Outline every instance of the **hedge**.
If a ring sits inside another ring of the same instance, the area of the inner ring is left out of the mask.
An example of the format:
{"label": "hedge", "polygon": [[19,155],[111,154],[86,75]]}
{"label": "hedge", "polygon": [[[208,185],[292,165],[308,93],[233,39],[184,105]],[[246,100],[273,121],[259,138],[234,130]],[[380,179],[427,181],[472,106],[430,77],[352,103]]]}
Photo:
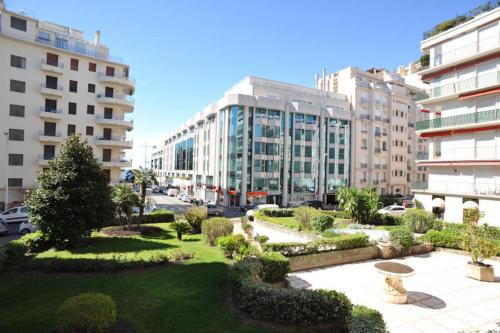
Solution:
{"label": "hedge", "polygon": [[293,217],[294,215],[294,210],[292,209],[273,209],[263,208],[265,209],[261,209],[260,212],[263,216],[272,217]]}
{"label": "hedge", "polygon": [[283,288],[274,287],[262,282],[262,278],[264,266],[259,258],[247,258],[234,264],[230,271],[230,283],[233,301],[238,308],[255,319],[287,324],[310,325],[329,325],[343,329],[346,327],[347,321],[351,317],[352,304],[345,294],[336,291]]}
{"label": "hedge", "polygon": [[369,236],[363,233],[357,233],[355,234],[341,235],[337,237],[322,239],[313,242],[305,243],[294,242],[280,243],[268,243],[262,244],[264,251],[274,251],[279,252],[285,256],[289,257],[294,256],[306,255],[330,251],[358,248],[367,247],[369,243]]}
{"label": "hedge", "polygon": [[323,232],[333,227],[334,223],[334,219],[331,215],[323,214],[312,216],[310,224],[313,230],[320,232]]}
{"label": "hedge", "polygon": [[412,246],[416,244],[415,238],[412,232],[408,227],[404,226],[405,227],[400,227],[393,229],[389,231],[389,236],[391,243],[397,244],[398,245],[405,249],[409,249]]}
{"label": "hedge", "polygon": [[373,224],[377,225],[381,225],[390,226],[399,225],[403,224],[403,219],[401,216],[397,216],[389,214],[381,214],[377,213],[373,221]]}
{"label": "hedge", "polygon": [[346,219],[351,219],[352,217],[350,213],[346,211],[322,211],[322,214],[326,214],[331,216],[335,218]]}
{"label": "hedge", "polygon": [[[161,209],[163,210],[159,210],[152,213],[143,215],[142,220],[140,220],[140,223],[144,224],[159,223],[174,222],[175,220],[175,215],[174,211],[169,210],[165,210]],[[132,223],[138,224],[139,220],[139,216],[134,215],[133,217],[132,215]]]}
{"label": "hedge", "polygon": [[386,324],[381,313],[378,311],[367,307],[362,305],[353,306],[352,315],[348,323],[348,333],[387,333]]}
{"label": "hedge", "polygon": [[260,255],[259,259],[262,265],[262,279],[266,282],[273,283],[283,281],[290,270],[289,260],[279,252],[265,252]]}

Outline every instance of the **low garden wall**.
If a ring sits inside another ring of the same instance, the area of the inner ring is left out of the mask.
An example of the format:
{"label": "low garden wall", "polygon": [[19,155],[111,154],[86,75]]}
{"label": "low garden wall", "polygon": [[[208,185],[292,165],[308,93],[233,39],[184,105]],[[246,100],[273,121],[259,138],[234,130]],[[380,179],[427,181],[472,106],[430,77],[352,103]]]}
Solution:
{"label": "low garden wall", "polygon": [[367,260],[373,259],[379,257],[379,251],[376,246],[365,247],[352,249],[331,251],[319,253],[289,257],[290,267],[291,271],[298,271],[334,265],[343,264]]}
{"label": "low garden wall", "polygon": [[300,242],[305,243],[321,239],[321,237],[310,233],[293,230],[289,228],[255,218],[251,223],[253,227],[253,232],[254,236],[259,235],[265,235],[269,237],[271,242]]}
{"label": "low garden wall", "polygon": [[407,249],[389,244],[380,244],[379,242],[378,249],[378,257],[385,259],[389,259],[401,257],[406,256],[422,254],[427,253],[434,251],[433,245],[429,243],[425,243],[414,245]]}

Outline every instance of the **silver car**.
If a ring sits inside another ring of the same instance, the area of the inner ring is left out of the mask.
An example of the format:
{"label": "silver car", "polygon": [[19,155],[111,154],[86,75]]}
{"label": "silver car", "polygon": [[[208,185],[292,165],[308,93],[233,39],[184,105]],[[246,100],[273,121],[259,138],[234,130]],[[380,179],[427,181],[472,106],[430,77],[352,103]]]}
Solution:
{"label": "silver car", "polygon": [[211,204],[207,204],[209,205],[206,205],[207,209],[207,216],[222,216],[224,213],[224,208],[221,206]]}

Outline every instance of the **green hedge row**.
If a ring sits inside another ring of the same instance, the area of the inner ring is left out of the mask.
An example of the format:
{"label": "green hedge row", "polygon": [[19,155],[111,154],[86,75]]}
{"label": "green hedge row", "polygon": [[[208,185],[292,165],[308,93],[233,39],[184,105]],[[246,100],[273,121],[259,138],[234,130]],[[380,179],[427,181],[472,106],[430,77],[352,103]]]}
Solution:
{"label": "green hedge row", "polygon": [[294,211],[295,210],[286,208],[284,209],[272,209],[264,208],[260,210],[260,212],[263,216],[272,217],[293,217],[294,215]]}
{"label": "green hedge row", "polygon": [[[146,224],[157,223],[161,223],[174,222],[175,220],[175,215],[174,211],[168,210],[159,210],[152,213],[143,215],[142,219],[139,223]],[[139,221],[139,216],[134,215],[132,218],[132,223],[138,223]]]}
{"label": "green hedge row", "polygon": [[326,210],[322,211],[322,214],[326,214],[331,216],[335,218],[347,219],[351,219],[352,217],[350,213],[346,211],[333,211]]}
{"label": "green hedge row", "polygon": [[230,282],[233,300],[235,304],[241,310],[256,319],[288,324],[309,325],[329,325],[340,328],[345,329],[352,310],[352,304],[345,294],[336,291],[281,288],[275,287],[262,282],[264,266],[259,258],[253,258],[249,257],[234,264],[230,271]]}
{"label": "green hedge row", "polygon": [[[442,231],[431,229],[418,240],[425,241],[431,243],[435,247],[440,247],[452,249],[463,250],[463,239],[460,231],[459,230],[464,227],[459,227],[458,223],[456,226],[451,226],[448,230],[446,225]],[[497,256],[500,256],[500,246],[497,246]]]}
{"label": "green hedge row", "polygon": [[292,242],[282,243],[264,243],[262,246],[265,251],[272,251],[279,252],[287,257],[312,254],[330,251],[358,248],[367,247],[369,244],[369,236],[363,233],[341,235],[333,238],[323,239],[307,243]]}

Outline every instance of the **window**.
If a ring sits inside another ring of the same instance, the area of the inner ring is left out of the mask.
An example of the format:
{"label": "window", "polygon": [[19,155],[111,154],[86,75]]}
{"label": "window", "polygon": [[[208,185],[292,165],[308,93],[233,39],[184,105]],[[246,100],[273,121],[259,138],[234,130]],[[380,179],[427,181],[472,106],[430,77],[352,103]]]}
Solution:
{"label": "window", "polygon": [[49,99],[45,99],[45,111],[48,112],[56,112],[57,108],[57,100]]}
{"label": "window", "polygon": [[299,145],[295,145],[294,148],[294,156],[296,157],[300,157],[301,155],[301,146]]}
{"label": "window", "polygon": [[15,117],[24,117],[25,115],[25,106],[19,105],[10,104],[9,107],[9,115]]}
{"label": "window", "polygon": [[48,65],[54,66],[58,66],[59,62],[58,58],[59,59],[57,54],[49,53],[47,53],[47,57],[46,62]]}
{"label": "window", "polygon": [[335,157],[335,149],[333,148],[329,148],[329,157],[330,159],[334,159]]}
{"label": "window", "polygon": [[108,182],[110,182],[111,178],[111,170],[109,169],[103,169],[103,171]]}
{"label": "window", "polygon": [[23,185],[23,183],[22,178],[8,178],[8,186],[11,187],[22,187]]}
{"label": "window", "polygon": [[328,173],[330,174],[334,174],[334,163],[329,163],[328,166]]}
{"label": "window", "polygon": [[71,92],[75,92],[76,94],[77,90],[77,81],[70,80],[69,85],[69,91]]}
{"label": "window", "polygon": [[77,108],[77,104],[73,102],[69,102],[68,107],[68,114],[75,115],[76,115]]}
{"label": "window", "polygon": [[111,108],[104,108],[104,118],[107,119],[113,119],[113,109]]}
{"label": "window", "polygon": [[93,136],[94,130],[95,129],[91,126],[87,126],[86,129],[86,135],[89,136]]}
{"label": "window", "polygon": [[22,166],[23,164],[23,154],[8,154],[9,162],[8,160],[9,166]]}
{"label": "window", "polygon": [[26,59],[27,58],[14,55],[11,55],[11,67],[14,67],[24,69],[26,68]]}
{"label": "window", "polygon": [[114,95],[114,89],[110,87],[105,87],[105,97],[111,97],[111,99]]}
{"label": "window", "polygon": [[299,161],[295,161],[294,164],[294,173],[301,173],[301,162]]}
{"label": "window", "polygon": [[43,153],[44,160],[49,160],[54,158],[55,156],[55,146],[53,145],[44,145],[44,155]]}
{"label": "window", "polygon": [[335,140],[335,134],[334,132],[330,132],[329,135],[329,142],[330,144],[334,144]]}
{"label": "window", "polygon": [[313,131],[311,130],[306,130],[305,133],[305,141],[312,141],[313,133]]}
{"label": "window", "polygon": [[343,148],[340,148],[339,151],[339,159],[342,159],[340,160],[344,159],[345,151]]}
{"label": "window", "polygon": [[343,163],[339,163],[338,166],[338,174],[344,174],[344,165]]}
{"label": "window", "polygon": [[114,67],[106,66],[106,76],[109,76],[114,77],[115,71]]}
{"label": "window", "polygon": [[51,40],[51,35],[49,33],[41,31],[38,32],[37,41],[42,43],[49,44]]}
{"label": "window", "polygon": [[75,134],[76,130],[76,125],[72,124],[68,124],[67,127],[67,134],[68,136],[74,134]]}
{"label": "window", "polygon": [[57,90],[58,88],[58,81],[57,77],[50,76],[46,76],[46,81],[45,86],[46,88],[55,89]]}
{"label": "window", "polygon": [[312,171],[312,163],[310,162],[304,162],[304,173],[310,174]]}
{"label": "window", "polygon": [[44,135],[49,136],[56,136],[56,123],[50,122],[45,122],[44,125]]}
{"label": "window", "polygon": [[91,72],[96,72],[96,63],[89,63],[88,71],[89,70]]}
{"label": "window", "polygon": [[9,129],[9,140],[12,141],[24,141],[24,130],[22,129]]}
{"label": "window", "polygon": [[87,105],[87,114],[93,115],[95,112],[95,106],[93,105]]}
{"label": "window", "polygon": [[10,91],[14,92],[25,93],[26,89],[26,83],[23,81],[19,81],[10,79]]}
{"label": "window", "polygon": [[95,84],[90,84],[89,82],[88,87],[88,92],[91,93],[95,93]]}
{"label": "window", "polygon": [[305,157],[312,157],[312,147],[310,146],[305,146]]}
{"label": "window", "polygon": [[344,133],[340,133],[339,136],[339,144],[345,144],[345,135]]}
{"label": "window", "polygon": [[105,162],[110,162],[111,160],[112,150],[110,149],[103,149],[102,154],[102,161]]}
{"label": "window", "polygon": [[295,129],[295,140],[302,140],[302,139],[304,135],[304,130],[302,129]]}
{"label": "window", "polygon": [[11,25],[10,23],[11,28],[23,31],[27,31],[27,21],[23,19],[18,18],[13,16],[11,16]]}
{"label": "window", "polygon": [[79,60],[77,59],[71,58],[70,63],[70,69],[76,71],[78,71],[79,64]]}

